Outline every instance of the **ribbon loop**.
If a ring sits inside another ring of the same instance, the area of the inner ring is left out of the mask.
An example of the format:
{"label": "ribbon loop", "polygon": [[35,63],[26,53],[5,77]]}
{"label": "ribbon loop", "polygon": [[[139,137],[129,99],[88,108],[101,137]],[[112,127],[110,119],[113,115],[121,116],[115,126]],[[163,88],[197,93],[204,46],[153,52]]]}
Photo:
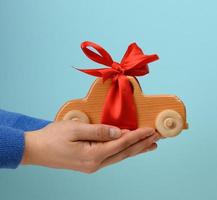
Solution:
{"label": "ribbon loop", "polygon": [[[86,41],[81,44],[81,48],[87,57],[96,62],[107,66],[111,66],[113,62],[112,58],[108,52],[100,46],[97,44],[92,42]],[[88,48],[89,47],[91,47],[96,50],[99,54],[96,53]]]}
{"label": "ribbon loop", "polygon": [[[121,63],[115,62],[107,51],[97,44],[89,41],[85,41],[80,45],[83,51],[87,57],[96,62],[109,67],[110,68],[92,69],[85,69],[79,70],[87,74],[103,78],[103,82],[109,78],[112,79],[111,85],[107,94],[102,111],[101,116],[101,123],[112,125],[119,127],[119,128],[133,130],[138,127],[137,116],[137,112],[135,103],[133,93],[130,82],[127,76],[141,76],[147,74],[149,71],[148,67],[148,63],[152,62],[158,59],[158,55],[145,55],[136,43],[132,43],[128,48],[121,61]],[[98,54],[88,48],[89,46],[98,52]]]}

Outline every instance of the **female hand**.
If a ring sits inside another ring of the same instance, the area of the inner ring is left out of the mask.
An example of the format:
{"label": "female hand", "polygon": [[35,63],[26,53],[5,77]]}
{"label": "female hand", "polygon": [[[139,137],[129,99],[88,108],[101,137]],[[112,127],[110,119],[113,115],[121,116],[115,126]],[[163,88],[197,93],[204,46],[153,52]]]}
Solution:
{"label": "female hand", "polygon": [[23,158],[21,163],[28,165],[38,165],[56,168],[71,169],[86,173],[92,173],[101,168],[120,161],[128,157],[134,156],[138,154],[153,150],[157,147],[155,142],[161,137],[152,128],[140,128],[134,131],[122,130],[116,127],[107,125],[97,124],[87,124],[70,121],[61,121],[59,122],[55,122],[50,124],[44,128],[39,130],[25,133],[25,149]]}

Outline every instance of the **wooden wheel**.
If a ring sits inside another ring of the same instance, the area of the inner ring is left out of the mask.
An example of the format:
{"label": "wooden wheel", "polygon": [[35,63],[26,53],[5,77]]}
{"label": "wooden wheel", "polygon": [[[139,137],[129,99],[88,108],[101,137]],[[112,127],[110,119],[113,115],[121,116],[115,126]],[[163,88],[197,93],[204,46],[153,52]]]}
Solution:
{"label": "wooden wheel", "polygon": [[90,123],[90,121],[87,115],[83,112],[79,110],[72,110],[68,112],[64,115],[63,120],[70,120],[77,121],[85,123]]}
{"label": "wooden wheel", "polygon": [[169,110],[164,110],[158,114],[157,119],[156,117],[155,125],[158,132],[164,137],[172,137],[176,136],[182,131],[183,127],[183,120],[180,114],[177,112],[173,110],[171,110],[167,109]]}

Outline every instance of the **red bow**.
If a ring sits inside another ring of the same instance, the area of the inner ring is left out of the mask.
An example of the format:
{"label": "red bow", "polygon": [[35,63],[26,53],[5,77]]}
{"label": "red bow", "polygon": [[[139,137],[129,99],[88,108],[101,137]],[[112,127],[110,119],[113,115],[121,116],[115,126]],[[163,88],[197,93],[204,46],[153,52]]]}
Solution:
{"label": "red bow", "polygon": [[[133,92],[130,81],[128,80],[127,76],[141,76],[149,73],[148,65],[147,64],[154,61],[158,59],[158,55],[144,55],[141,49],[134,43],[130,44],[127,50],[120,63],[114,62],[112,58],[108,52],[96,43],[86,41],[81,44],[81,47],[86,56],[92,60],[98,63],[108,66],[110,68],[92,69],[77,69],[83,72],[93,76],[102,77],[104,81],[110,78],[112,79],[112,83],[109,90],[103,107],[101,119],[101,123],[113,125],[123,129],[135,130],[138,127],[137,122],[137,117],[136,106],[134,101]],[[87,47],[91,47],[96,50],[99,54],[96,53]]]}

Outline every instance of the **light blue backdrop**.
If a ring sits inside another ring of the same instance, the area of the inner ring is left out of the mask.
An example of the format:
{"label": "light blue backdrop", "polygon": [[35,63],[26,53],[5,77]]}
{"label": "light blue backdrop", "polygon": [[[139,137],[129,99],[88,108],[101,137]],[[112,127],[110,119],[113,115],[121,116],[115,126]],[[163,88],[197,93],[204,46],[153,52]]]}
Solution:
{"label": "light blue backdrop", "polygon": [[95,41],[103,46],[112,54],[114,59],[119,61],[127,48],[128,44],[135,41],[148,53],[157,53],[161,59],[157,62],[150,64],[150,74],[139,79],[145,94],[175,94],[183,100],[187,107],[190,129],[176,138],[160,141],[157,151],[130,159],[90,175],[86,175],[71,171],[50,169],[39,167],[20,167],[15,170],[0,170],[0,200],[22,200],[26,199],[37,200],[60,200],[72,199],[83,200],[91,199],[96,200],[120,200],[143,199],[157,200],[162,199],[168,200],[217,199],[217,95],[216,90],[217,78],[217,22],[216,1],[170,0],[159,1],[153,0],[138,0],[130,1],[124,0],[114,1],[92,0],[88,1],[58,0],[31,0],[0,0],[0,107],[9,110],[19,112],[38,117],[52,120],[60,106],[67,100],[85,96],[94,78],[74,70],[69,66],[88,67],[101,67],[85,57],[80,49],[80,43],[85,40]]}

